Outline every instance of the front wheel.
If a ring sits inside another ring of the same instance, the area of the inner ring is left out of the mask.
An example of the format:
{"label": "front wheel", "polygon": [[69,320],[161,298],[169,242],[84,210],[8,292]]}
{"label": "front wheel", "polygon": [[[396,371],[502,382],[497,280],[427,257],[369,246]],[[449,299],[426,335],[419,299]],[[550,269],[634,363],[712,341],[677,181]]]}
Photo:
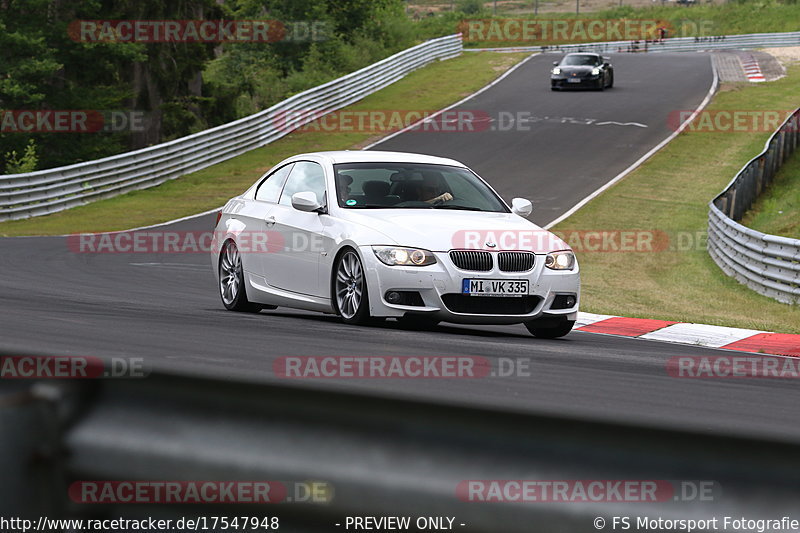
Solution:
{"label": "front wheel", "polygon": [[349,249],[340,256],[336,264],[333,287],[336,306],[336,311],[345,323],[363,325],[370,323],[368,294],[366,280],[360,258],[354,250]]}
{"label": "front wheel", "polygon": [[614,77],[613,72],[610,76],[610,80],[608,86],[608,88],[613,88],[614,84]]}
{"label": "front wheel", "polygon": [[246,293],[241,256],[235,243],[230,240],[224,244],[219,261],[219,286],[221,298],[224,305],[228,310],[244,312],[260,312],[263,306],[249,302]]}
{"label": "front wheel", "polygon": [[531,334],[538,338],[551,339],[562,337],[568,334],[573,328],[575,321],[566,319],[566,317],[547,317],[530,321],[525,323],[526,327]]}

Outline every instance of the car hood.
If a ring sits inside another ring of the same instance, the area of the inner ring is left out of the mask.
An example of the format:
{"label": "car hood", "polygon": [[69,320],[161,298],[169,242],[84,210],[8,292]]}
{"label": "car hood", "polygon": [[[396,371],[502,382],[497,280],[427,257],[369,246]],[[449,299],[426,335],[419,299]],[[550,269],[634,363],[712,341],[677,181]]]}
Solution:
{"label": "car hood", "polygon": [[572,75],[570,74],[586,75],[591,74],[592,69],[596,67],[588,66],[563,66],[559,67],[562,75]]}
{"label": "car hood", "polygon": [[571,249],[564,241],[548,231],[515,214],[509,213],[488,213],[468,211],[454,211],[427,209],[377,209],[373,210],[348,210],[344,216],[347,220],[367,227],[387,237],[385,242],[362,243],[376,245],[385,244],[424,248],[433,251],[442,252],[454,249],[476,249],[492,251],[511,250],[526,250],[538,253],[546,253],[556,250]]}

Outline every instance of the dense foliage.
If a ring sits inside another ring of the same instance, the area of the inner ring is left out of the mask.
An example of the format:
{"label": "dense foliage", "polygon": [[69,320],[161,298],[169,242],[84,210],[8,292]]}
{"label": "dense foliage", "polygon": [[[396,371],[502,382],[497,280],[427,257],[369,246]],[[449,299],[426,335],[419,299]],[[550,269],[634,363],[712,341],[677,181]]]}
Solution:
{"label": "dense foliage", "polygon": [[[377,61],[427,36],[405,14],[403,0],[229,0],[219,3],[213,0],[0,0],[0,110],[15,113],[27,110],[99,110],[106,114],[114,110],[140,113],[140,127],[113,132],[85,133],[23,132],[0,128],[0,173],[22,172],[90,160],[162,142],[251,114],[294,94]],[[74,37],[73,25],[80,20],[270,20],[283,22],[291,32],[275,42],[222,43],[130,42],[88,42]],[[298,30],[314,29],[312,34]]]}

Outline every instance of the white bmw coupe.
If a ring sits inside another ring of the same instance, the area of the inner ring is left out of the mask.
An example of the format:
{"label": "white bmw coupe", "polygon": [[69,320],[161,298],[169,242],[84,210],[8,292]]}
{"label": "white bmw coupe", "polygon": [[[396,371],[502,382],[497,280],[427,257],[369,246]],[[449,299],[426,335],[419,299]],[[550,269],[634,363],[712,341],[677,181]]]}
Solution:
{"label": "white bmw coupe", "polygon": [[531,202],[516,197],[509,207],[485,181],[464,165],[454,160],[417,154],[371,151],[341,151],[303,154],[286,159],[256,181],[247,191],[227,202],[217,219],[212,263],[224,307],[230,310],[255,312],[280,306],[336,314],[346,323],[360,324],[391,317],[412,328],[426,328],[441,322],[484,324],[523,324],[536,337],[553,338],[569,334],[579,309],[580,271],[572,250],[561,239],[526,220],[532,209]]}

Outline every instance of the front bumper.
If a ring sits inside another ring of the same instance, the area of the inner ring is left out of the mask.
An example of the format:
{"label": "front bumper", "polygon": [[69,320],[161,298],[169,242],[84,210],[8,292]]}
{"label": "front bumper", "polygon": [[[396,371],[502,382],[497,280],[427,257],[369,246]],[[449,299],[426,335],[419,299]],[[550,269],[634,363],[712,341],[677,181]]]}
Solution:
{"label": "front bumper", "polygon": [[[438,263],[424,267],[410,267],[388,266],[379,261],[369,246],[359,248],[365,270],[368,287],[371,315],[378,317],[400,317],[408,313],[426,315],[441,321],[457,323],[488,324],[511,324],[524,322],[543,316],[565,316],[571,320],[575,319],[579,307],[580,275],[577,261],[572,271],[555,271],[545,268],[545,255],[537,255],[533,269],[527,272],[503,272],[498,269],[497,260],[493,260],[493,269],[486,272],[460,270],[452,262],[447,252],[433,252]],[[465,278],[474,279],[515,280],[528,280],[530,284],[528,296],[491,297],[473,296],[461,295],[462,283]],[[421,305],[404,305],[388,303],[385,296],[388,291],[396,291],[418,293],[421,298]],[[557,295],[574,295],[575,303],[571,307],[563,308],[563,298],[556,300]]]}
{"label": "front bumper", "polygon": [[[551,86],[555,88],[593,88],[597,87],[600,82],[602,75],[592,75],[588,76],[577,77],[567,76],[551,76]],[[580,80],[577,82],[569,82],[570,79],[575,80]]]}

